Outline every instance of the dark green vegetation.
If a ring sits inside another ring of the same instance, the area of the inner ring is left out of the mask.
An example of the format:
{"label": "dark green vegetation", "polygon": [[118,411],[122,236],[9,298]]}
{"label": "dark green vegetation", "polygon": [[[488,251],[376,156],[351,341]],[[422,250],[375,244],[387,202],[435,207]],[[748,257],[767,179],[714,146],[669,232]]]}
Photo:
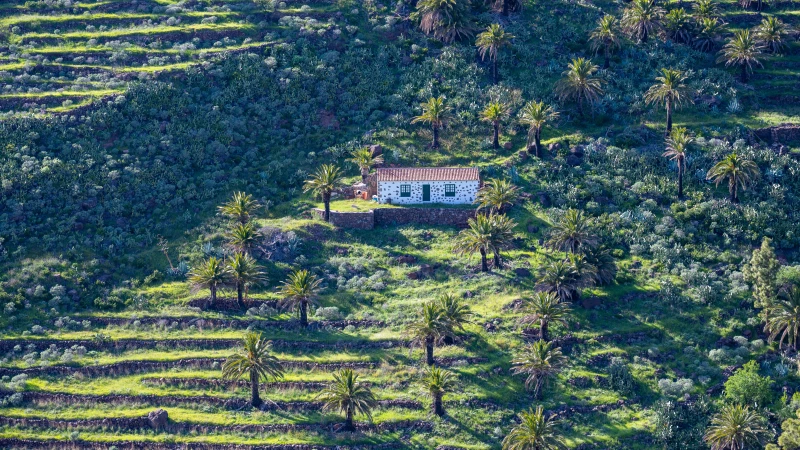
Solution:
{"label": "dark green vegetation", "polygon": [[[799,327],[800,166],[795,147],[773,148],[750,133],[754,129],[798,120],[799,45],[791,35],[799,17],[795,4],[696,0],[679,4],[514,1],[328,2],[95,0],[6,2],[0,8],[0,109],[0,332],[0,437],[115,442],[361,445],[392,443],[409,448],[560,448],[670,449],[731,448],[730,441],[797,448],[799,382],[795,352]],[[365,202],[340,198],[336,185],[358,182],[376,165],[479,166],[488,189],[481,194],[481,216],[466,229],[405,225],[366,231],[336,229],[311,215],[330,195],[334,211],[365,209]],[[171,428],[115,430],[69,420],[142,417],[159,408],[168,410]],[[64,425],[41,428],[12,418],[52,419]],[[382,161],[362,149],[371,143],[383,146]]]}

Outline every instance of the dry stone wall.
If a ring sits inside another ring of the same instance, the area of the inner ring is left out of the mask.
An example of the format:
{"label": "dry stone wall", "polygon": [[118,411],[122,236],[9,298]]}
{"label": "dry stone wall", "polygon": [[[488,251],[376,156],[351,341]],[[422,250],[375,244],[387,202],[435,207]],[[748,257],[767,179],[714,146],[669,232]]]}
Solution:
{"label": "dry stone wall", "polygon": [[[386,226],[410,224],[439,225],[465,227],[469,218],[475,218],[476,210],[472,209],[444,208],[423,208],[406,207],[402,208],[379,208],[366,212],[350,212],[330,211],[330,223],[337,227],[355,229],[372,229],[376,226]],[[313,210],[319,217],[323,217],[323,211],[319,209]]]}

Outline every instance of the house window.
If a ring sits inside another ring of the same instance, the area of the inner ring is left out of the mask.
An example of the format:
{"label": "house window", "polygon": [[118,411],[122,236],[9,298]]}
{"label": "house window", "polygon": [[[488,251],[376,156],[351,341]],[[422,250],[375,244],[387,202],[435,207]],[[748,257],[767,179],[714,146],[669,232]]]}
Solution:
{"label": "house window", "polygon": [[445,184],[445,197],[455,197],[456,191],[456,189],[455,184]]}
{"label": "house window", "polygon": [[400,197],[410,197],[411,195],[411,186],[409,185],[401,185],[400,188]]}

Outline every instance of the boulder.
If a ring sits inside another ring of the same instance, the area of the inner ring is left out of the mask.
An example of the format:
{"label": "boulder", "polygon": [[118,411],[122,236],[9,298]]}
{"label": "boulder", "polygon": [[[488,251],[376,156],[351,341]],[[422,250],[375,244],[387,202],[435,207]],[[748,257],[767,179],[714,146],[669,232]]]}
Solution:
{"label": "boulder", "polygon": [[528,157],[528,152],[525,150],[520,150],[517,154],[519,158],[521,161],[525,161]]}
{"label": "boulder", "polygon": [[517,268],[513,269],[514,273],[517,277],[525,278],[529,278],[532,275],[530,270],[525,268]]}
{"label": "boulder", "polygon": [[370,145],[369,148],[372,153],[373,157],[377,156],[382,155],[382,146],[378,144],[373,144],[375,145]]}
{"label": "boulder", "polygon": [[423,275],[429,275],[433,273],[435,269],[430,265],[426,264],[422,264],[419,269],[419,273]]}
{"label": "boulder", "polygon": [[407,278],[413,280],[415,280],[419,279],[419,273],[417,272],[411,272],[407,274]]}
{"label": "boulder", "polygon": [[552,143],[548,145],[548,151],[550,152],[554,152],[560,149],[560,144],[558,143]]}
{"label": "boulder", "polygon": [[155,430],[160,431],[166,429],[169,421],[168,414],[166,410],[160,408],[157,410],[151,411],[148,415],[148,420],[151,427]]}
{"label": "boulder", "polygon": [[410,255],[402,255],[398,257],[397,256],[396,260],[398,263],[405,264],[412,264],[416,262],[416,258],[414,256]]}
{"label": "boulder", "polygon": [[513,144],[510,142],[505,142],[507,143],[503,144],[503,148],[506,150],[509,150],[513,148]]}

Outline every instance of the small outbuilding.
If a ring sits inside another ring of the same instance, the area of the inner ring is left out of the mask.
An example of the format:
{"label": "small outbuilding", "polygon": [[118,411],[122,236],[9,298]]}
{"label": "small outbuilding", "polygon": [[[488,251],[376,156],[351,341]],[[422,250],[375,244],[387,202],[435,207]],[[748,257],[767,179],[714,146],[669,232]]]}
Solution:
{"label": "small outbuilding", "polygon": [[453,204],[470,204],[474,202],[480,187],[480,175],[477,167],[464,168],[444,167],[435,168],[378,168],[376,172],[378,201],[382,203],[401,204],[421,204],[430,203]]}

